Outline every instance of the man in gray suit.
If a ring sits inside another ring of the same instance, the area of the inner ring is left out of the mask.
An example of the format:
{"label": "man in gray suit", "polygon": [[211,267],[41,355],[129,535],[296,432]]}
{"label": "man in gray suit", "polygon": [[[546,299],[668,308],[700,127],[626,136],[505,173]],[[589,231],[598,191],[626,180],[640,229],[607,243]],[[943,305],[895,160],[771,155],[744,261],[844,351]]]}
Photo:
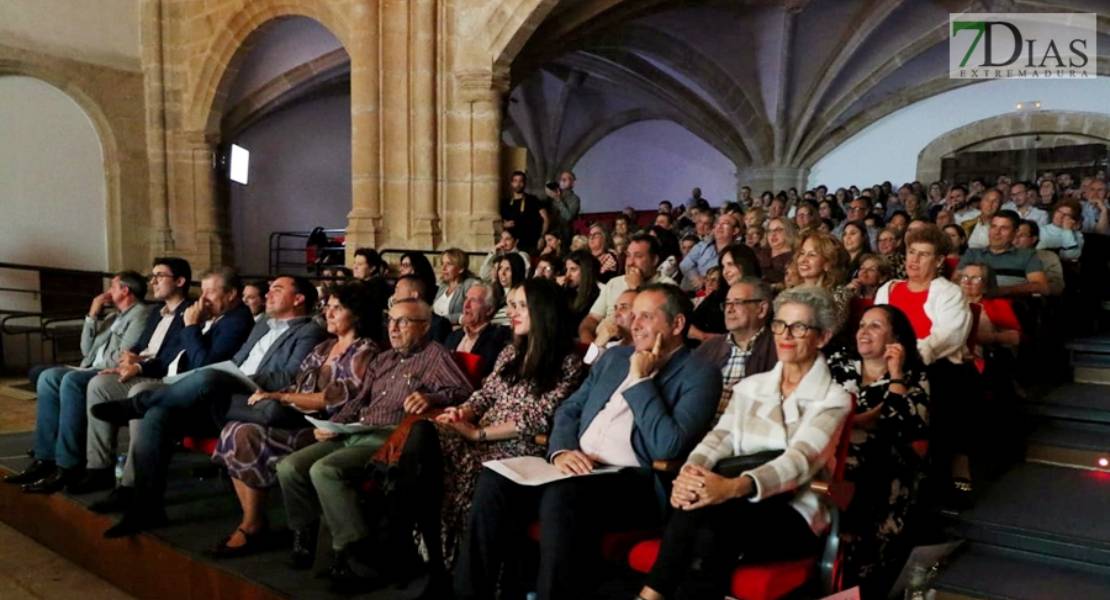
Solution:
{"label": "man in gray suit", "polygon": [[[34,450],[34,462],[24,472],[5,478],[6,482],[24,484],[23,491],[34,493],[51,493],[82,479],[85,463],[85,401],[87,384],[102,369],[114,366],[121,355],[135,344],[143,332],[150,308],[142,302],[148,288],[143,277],[132,271],[123,271],[113,277],[109,289],[94,298],[83,325],[80,343],[83,357],[78,368],[63,365],[52,367],[42,372],[37,381],[37,407]],[[106,305],[114,307],[116,312],[103,316]]]}
{"label": "man in gray suit", "polygon": [[[598,551],[603,532],[648,529],[660,526],[669,495],[669,481],[652,469],[653,461],[684,459],[710,428],[720,393],[720,371],[693,356],[683,343],[692,309],[691,302],[675,284],[650,284],[641,288],[633,304],[632,347],[616,347],[606,352],[593,367],[585,383],[556,409],[548,450],[549,460],[565,475],[585,475],[602,466],[619,467],[619,471],[587,477],[570,477],[538,487],[521,486],[487,469],[480,473],[474,494],[467,541],[463,544],[456,572],[456,596],[461,599],[494,598],[500,569],[511,557],[504,549],[514,547],[514,538],[522,536],[538,511],[541,542],[537,582],[522,582],[521,588],[537,590],[541,598],[587,598],[592,579],[591,566],[602,563]],[[515,597],[515,588],[504,597]]]}
{"label": "man in gray suit", "polygon": [[[202,368],[171,385],[124,400],[99,404],[91,410],[94,417],[122,425],[134,418],[141,419],[137,439],[133,441],[132,454],[135,464],[135,491],[133,499],[120,522],[104,533],[109,538],[128,536],[164,523],[166,519],[162,506],[166,472],[172,452],[170,444],[184,428],[191,426],[203,427],[215,432],[212,415],[223,416],[233,394],[248,394],[252,391],[236,377],[218,370]],[[311,318],[309,314],[317,299],[315,287],[303,277],[279,276],[271,283],[267,298],[267,319],[256,324],[247,341],[231,360],[264,391],[278,391],[292,383],[304,358],[325,337],[325,333]]]}

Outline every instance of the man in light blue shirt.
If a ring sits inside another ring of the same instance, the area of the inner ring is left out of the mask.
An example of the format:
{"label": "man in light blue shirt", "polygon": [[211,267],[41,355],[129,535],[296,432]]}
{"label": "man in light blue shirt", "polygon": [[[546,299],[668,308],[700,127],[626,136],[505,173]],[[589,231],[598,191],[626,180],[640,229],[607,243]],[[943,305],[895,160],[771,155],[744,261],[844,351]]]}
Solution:
{"label": "man in light blue shirt", "polygon": [[704,277],[710,268],[717,266],[720,252],[735,240],[740,231],[740,225],[735,215],[724,213],[717,217],[711,238],[699,242],[681,262],[679,268],[683,275],[680,287],[685,291],[692,291],[698,289],[701,285]]}

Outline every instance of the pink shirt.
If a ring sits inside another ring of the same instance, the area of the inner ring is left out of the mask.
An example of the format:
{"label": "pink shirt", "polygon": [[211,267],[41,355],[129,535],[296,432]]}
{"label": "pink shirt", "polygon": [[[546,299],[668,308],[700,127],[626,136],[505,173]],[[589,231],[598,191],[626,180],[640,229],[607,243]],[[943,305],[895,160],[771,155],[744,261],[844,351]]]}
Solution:
{"label": "pink shirt", "polygon": [[619,387],[607,403],[591,422],[579,441],[580,450],[596,462],[607,465],[626,467],[639,467],[640,465],[631,444],[631,436],[634,423],[634,415],[623,394],[625,390],[649,378],[633,379],[630,374]]}

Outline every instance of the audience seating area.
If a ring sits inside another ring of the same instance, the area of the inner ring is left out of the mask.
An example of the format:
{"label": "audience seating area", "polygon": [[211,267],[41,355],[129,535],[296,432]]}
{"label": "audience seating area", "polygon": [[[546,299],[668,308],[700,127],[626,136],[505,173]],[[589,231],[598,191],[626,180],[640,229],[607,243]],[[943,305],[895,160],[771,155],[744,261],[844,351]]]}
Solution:
{"label": "audience seating area", "polygon": [[[1083,258],[1068,253],[1074,246],[1030,246],[1006,239],[997,231],[1030,227],[1018,212],[1025,207],[1024,195],[1013,211],[992,206],[1010,198],[1009,185],[972,189],[940,183],[943,195],[928,197],[920,181],[892,190],[890,185],[829,193],[820,187],[799,195],[796,190],[709,208],[691,206],[665,220],[673,229],[657,225],[654,211],[638,211],[630,225],[632,243],[644,243],[657,272],[644,271],[640,249],[589,246],[568,253],[571,234],[589,234],[600,223],[607,231],[620,212],[576,215],[563,231],[563,239],[529,251],[531,265],[517,259],[517,231],[501,237],[492,257],[493,270],[484,283],[469,271],[476,270],[486,253],[444,250],[433,273],[416,263],[421,251],[358,249],[352,266],[354,281],[343,282],[338,272],[315,282],[321,302],[288,313],[313,328],[327,328],[333,337],[326,339],[323,330],[295,361],[303,369],[288,387],[264,389],[250,402],[271,400],[343,425],[371,423],[375,397],[398,393],[406,385],[401,419],[354,435],[384,434],[386,441],[367,455],[390,470],[386,481],[371,478],[371,463],[343,476],[360,497],[357,519],[372,528],[394,529],[393,515],[418,510],[386,495],[419,487],[420,470],[407,471],[418,455],[408,444],[411,427],[432,417],[438,435],[460,437],[433,447],[449,462],[455,444],[471,449],[506,440],[554,452],[559,447],[558,418],[545,414],[549,429],[537,435],[518,433],[532,414],[486,422],[432,400],[449,394],[413,384],[442,368],[482,394],[509,396],[505,389],[520,382],[506,370],[483,376],[493,368],[487,357],[532,352],[522,321],[536,323],[560,322],[561,355],[580,367],[581,359],[591,357],[585,373],[608,360],[607,351],[625,362],[626,383],[591,418],[613,419],[603,425],[647,427],[629,398],[633,386],[662,372],[652,369],[638,379],[632,366],[643,361],[656,370],[671,358],[658,356],[665,332],[652,337],[654,350],[639,332],[647,330],[654,311],[681,310],[690,328],[677,335],[676,347],[689,346],[692,358],[708,364],[708,353],[697,352],[727,335],[724,361],[712,367],[733,385],[732,404],[754,400],[739,395],[745,379],[757,376],[744,371],[755,359],[755,336],[768,333],[780,357],[797,349],[781,340],[797,341],[826,333],[830,340],[824,348],[831,379],[859,370],[859,378],[829,384],[853,399],[837,430],[829,427],[822,448],[791,440],[803,426],[814,427],[804,413],[818,400],[806,398],[789,416],[784,406],[789,393],[778,392],[781,430],[766,435],[809,461],[833,459],[800,476],[781,463],[775,477],[790,472],[784,495],[812,490],[827,511],[829,526],[820,534],[820,554],[779,562],[738,562],[731,572],[727,593],[738,600],[821,597],[860,583],[864,598],[884,597],[914,547],[959,540],[963,543],[944,559],[916,565],[923,580],[910,584],[959,596],[1032,600],[1034,598],[1110,598],[1110,520],[1102,516],[1110,487],[1110,337],[1099,326],[1105,322],[1110,232],[1060,226],[1058,234],[1078,236]],[[330,597],[341,595],[367,598],[451,597],[437,564],[393,582],[386,566],[372,577],[338,571],[357,571],[353,556],[373,535],[344,548],[331,548],[326,505],[312,528],[322,531],[314,553],[317,571],[292,571],[285,559],[303,531],[286,511],[285,479],[268,494],[238,478],[212,432],[176,431],[165,497],[168,525],[156,519],[141,523],[151,534],[131,542],[99,539],[107,520],[83,508],[103,497],[72,492],[67,481],[64,494],[20,493],[20,486],[0,486],[0,518],[139,597]],[[114,290],[124,275],[43,272],[41,281],[42,311],[33,313],[0,310],[0,334],[8,337],[25,336],[29,357],[31,337],[39,336],[52,363],[71,362],[58,350],[66,348],[55,320],[84,315],[90,297],[101,294],[105,275],[112,278]],[[606,531],[599,549],[605,563],[597,598],[654,598],[641,586],[656,566],[664,533],[659,527]],[[344,325],[375,342],[354,390],[342,389],[348,406],[301,409],[296,398],[317,394],[332,403],[336,388],[298,387],[307,380],[302,375],[321,367],[305,359],[309,347],[326,348],[320,359],[336,367],[347,346],[336,357],[325,351]],[[697,431],[697,449],[645,461],[638,453],[635,460],[667,487],[684,481],[683,466],[698,464],[692,457],[722,441],[712,437],[727,429],[731,453],[752,433],[723,419]],[[826,300],[840,328],[820,329],[822,315],[814,307],[810,321],[786,322],[770,298],[732,296],[745,284],[755,292],[790,296],[807,290]],[[247,523],[253,509],[272,527],[259,551],[237,557],[212,555],[209,538],[240,531],[249,544],[255,535],[235,525],[237,499]],[[952,324],[939,319],[928,299],[907,300],[914,293],[925,298],[941,289],[950,295],[948,308],[958,304],[958,317],[966,317],[967,331],[945,349],[945,355],[923,359],[931,349],[920,330],[937,332]],[[645,309],[640,303],[628,309],[627,323],[615,303],[629,281],[696,281],[684,290],[668,286],[682,301]],[[232,360],[236,368],[257,369],[278,336],[269,336],[268,317],[246,323]],[[1054,223],[1060,207],[1105,210],[1105,174],[1084,179],[1074,190],[1044,206]],[[29,467],[25,451],[38,441],[25,433],[0,435],[0,469],[18,473]],[[852,479],[852,469],[882,460],[914,472],[900,471],[891,492]],[[390,364],[383,357],[394,351],[400,365],[429,345],[446,344],[447,332],[462,330],[435,365],[411,369]],[[889,505],[898,520],[888,537],[863,528],[867,519],[845,517],[862,506],[882,513]],[[507,308],[503,344],[515,344],[513,353],[488,354],[483,338],[497,310]],[[324,266],[318,252],[332,252],[343,244],[342,231],[322,231],[324,243],[307,252],[306,270]],[[902,343],[887,342],[881,357],[865,354],[870,337],[910,333],[922,350],[906,349]],[[305,273],[272,273],[263,309],[272,317],[280,292],[276,281],[288,279],[300,286]],[[860,321],[877,296],[887,298],[900,320],[887,316],[886,324]],[[1066,283],[1062,294],[1040,287],[1052,258],[1063,262]],[[158,405],[144,405],[153,396],[115,398],[136,413],[125,416],[142,422]],[[767,313],[758,322],[736,325],[745,303],[768,302]],[[550,278],[551,298],[526,297],[523,280]],[[851,562],[850,549],[878,548],[871,571]],[[203,323],[189,323],[188,308],[182,326],[196,327],[199,340],[239,304],[238,298],[202,330]],[[911,365],[926,381],[923,400],[910,399],[915,381],[907,381]],[[333,443],[325,430],[317,430],[312,440],[278,439],[302,449],[314,443]],[[927,270],[945,262],[956,271],[925,277],[925,293],[913,288]],[[603,284],[599,257],[608,253],[619,266]],[[870,386],[882,386],[884,401],[877,408],[865,402]],[[967,240],[990,228],[987,248],[968,248]],[[177,361],[194,359],[194,353],[184,347],[164,374],[177,373]],[[635,446],[625,438],[614,442],[603,437],[597,451],[613,452],[612,444]],[[868,235],[895,235],[871,250]],[[415,519],[412,534],[426,543],[427,530]],[[527,527],[527,538],[540,542],[540,523]],[[406,330],[425,326],[419,341],[405,339]],[[155,392],[170,395],[190,378]],[[420,550],[433,564],[440,548]],[[576,384],[554,402],[565,402],[580,387]],[[699,241],[679,248],[678,239],[693,235]],[[634,346],[629,359],[612,347]],[[678,420],[666,403],[662,420]],[[540,254],[557,265],[542,271]],[[446,482],[459,475],[437,467]],[[226,440],[238,441],[242,435],[225,429]],[[393,549],[376,548],[374,555],[389,557]],[[852,298],[864,301],[847,317]],[[148,485],[149,472],[137,473],[141,485]],[[755,467],[743,475],[756,485]],[[211,457],[222,467],[213,479]],[[137,562],[142,568],[125,568],[124,559]],[[762,232],[754,239],[744,234],[746,228]],[[509,271],[524,265],[524,279]],[[444,516],[454,498],[444,495]],[[316,465],[310,481],[320,489]],[[573,432],[586,449],[583,430]],[[186,370],[213,365],[216,361],[188,366]],[[610,409],[632,414],[624,421]],[[524,372],[526,359],[511,363]],[[285,457],[262,465],[271,470]],[[563,313],[578,311],[572,324]],[[66,526],[73,526],[73,539],[66,539]],[[748,326],[753,337],[738,339]],[[367,323],[383,326],[375,335]],[[906,366],[906,378],[892,374]],[[371,307],[359,313],[354,302]],[[524,395],[538,406],[537,394]],[[516,557],[535,570],[528,557]],[[211,299],[197,300],[209,310]],[[879,268],[864,267],[873,258]],[[867,366],[887,369],[873,374]],[[819,210],[831,215],[822,223]],[[895,511],[898,501],[910,508]]]}

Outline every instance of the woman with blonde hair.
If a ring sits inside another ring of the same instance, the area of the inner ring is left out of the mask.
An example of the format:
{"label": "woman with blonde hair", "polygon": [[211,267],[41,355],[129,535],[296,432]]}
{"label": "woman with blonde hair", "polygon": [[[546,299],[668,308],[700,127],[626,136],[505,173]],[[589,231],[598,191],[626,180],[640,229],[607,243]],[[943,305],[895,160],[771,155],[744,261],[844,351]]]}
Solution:
{"label": "woman with blonde hair", "polygon": [[782,284],[786,276],[787,267],[792,261],[797,231],[793,221],[784,217],[775,217],[768,221],[766,229],[766,246],[758,253],[758,257],[764,280],[777,289],[782,289]]}
{"label": "woman with blonde hair", "polygon": [[432,306],[434,313],[448,320],[453,326],[457,326],[463,311],[463,305],[466,293],[471,286],[479,281],[469,270],[469,256],[459,248],[449,248],[442,253],[440,270],[441,278],[441,283]]}

